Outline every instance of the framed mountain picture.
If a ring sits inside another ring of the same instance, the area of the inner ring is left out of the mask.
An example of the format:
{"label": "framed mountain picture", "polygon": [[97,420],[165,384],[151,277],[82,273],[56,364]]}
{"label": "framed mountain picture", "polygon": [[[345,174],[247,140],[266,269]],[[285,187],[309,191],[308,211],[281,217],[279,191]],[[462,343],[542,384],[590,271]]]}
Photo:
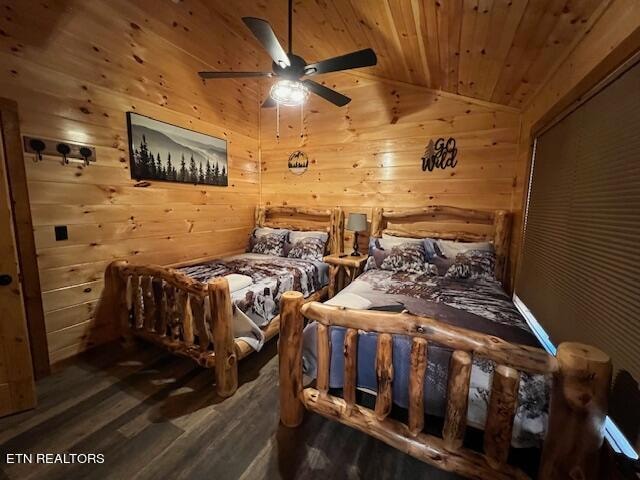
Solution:
{"label": "framed mountain picture", "polygon": [[155,180],[221,186],[228,186],[227,141],[221,139],[172,125],[132,112],[127,112],[127,122],[129,142],[131,177],[138,180]]}

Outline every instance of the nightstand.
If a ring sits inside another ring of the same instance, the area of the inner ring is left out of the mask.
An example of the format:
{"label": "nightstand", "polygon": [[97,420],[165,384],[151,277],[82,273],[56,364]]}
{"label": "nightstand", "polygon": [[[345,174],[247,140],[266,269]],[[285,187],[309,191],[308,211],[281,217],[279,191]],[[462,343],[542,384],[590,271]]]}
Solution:
{"label": "nightstand", "polygon": [[331,298],[343,289],[357,277],[363,270],[369,256],[367,254],[356,256],[352,256],[349,254],[333,254],[324,257],[323,261],[330,265],[329,276],[329,286],[328,297]]}

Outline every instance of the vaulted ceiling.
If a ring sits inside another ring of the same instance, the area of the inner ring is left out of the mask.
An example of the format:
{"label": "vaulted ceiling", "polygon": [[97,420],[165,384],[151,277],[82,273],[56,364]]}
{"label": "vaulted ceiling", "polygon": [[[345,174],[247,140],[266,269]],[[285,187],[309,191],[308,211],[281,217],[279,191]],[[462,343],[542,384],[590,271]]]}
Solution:
{"label": "vaulted ceiling", "polygon": [[[378,56],[378,65],[364,70],[373,75],[521,108],[544,81],[563,56],[590,26],[590,18],[599,16],[610,0],[294,0],[294,52],[310,62],[368,47],[373,48]],[[241,16],[254,16],[268,19],[286,49],[287,21],[287,0],[231,1],[201,0],[212,16],[219,16],[240,42],[229,54],[237,59],[231,64],[217,63],[217,69],[239,69],[248,63],[270,71],[270,61],[241,21]],[[190,0],[184,0],[183,6],[188,6]]]}

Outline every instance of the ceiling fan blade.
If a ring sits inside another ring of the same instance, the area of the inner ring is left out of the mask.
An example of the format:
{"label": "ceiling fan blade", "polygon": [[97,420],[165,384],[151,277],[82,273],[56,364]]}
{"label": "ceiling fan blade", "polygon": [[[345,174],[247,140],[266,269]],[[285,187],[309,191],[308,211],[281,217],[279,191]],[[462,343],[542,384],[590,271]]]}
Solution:
{"label": "ceiling fan blade", "polygon": [[368,48],[340,56],[328,59],[312,64],[307,65],[304,70],[305,75],[312,75],[363,67],[376,65],[377,59],[375,52],[372,49]]}
{"label": "ceiling fan blade", "polygon": [[340,107],[347,104],[352,100],[348,97],[343,95],[336,91],[318,83],[311,80],[304,80],[302,83],[312,92],[320,96],[326,100]]}
{"label": "ceiling fan blade", "polygon": [[243,17],[242,19],[247,26],[252,32],[256,39],[261,43],[275,63],[282,67],[288,66],[290,65],[290,61],[285,51],[279,42],[270,24],[265,20],[253,17]]}
{"label": "ceiling fan blade", "polygon": [[271,96],[268,96],[264,101],[261,106],[261,108],[272,108],[276,106],[276,103]]}
{"label": "ceiling fan blade", "polygon": [[224,72],[210,71],[202,71],[197,74],[203,79],[210,79],[233,78],[262,77],[271,77],[275,75],[271,72],[253,72],[231,71]]}

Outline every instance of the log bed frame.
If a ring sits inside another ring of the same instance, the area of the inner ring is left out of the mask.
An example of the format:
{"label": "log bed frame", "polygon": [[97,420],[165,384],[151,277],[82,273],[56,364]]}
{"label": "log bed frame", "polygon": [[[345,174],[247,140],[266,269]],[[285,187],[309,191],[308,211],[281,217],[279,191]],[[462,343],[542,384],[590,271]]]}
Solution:
{"label": "log bed frame", "polygon": [[[191,358],[201,366],[214,369],[216,392],[224,398],[233,395],[238,386],[238,361],[254,351],[245,341],[233,339],[233,306],[227,280],[223,278],[214,279],[208,283],[199,282],[174,269],[206,261],[206,258],[166,267],[157,265],[137,265],[122,261],[112,262],[105,271],[105,298],[112,309],[111,314],[117,323],[123,338],[130,339],[131,334],[165,348],[175,354]],[[291,207],[257,207],[255,214],[256,227],[286,228],[293,230],[326,230],[329,235],[327,248],[331,254],[343,251],[344,213],[341,208],[323,210]],[[266,342],[279,332],[280,317],[278,314],[263,330]],[[304,302],[326,300],[328,290],[326,286],[307,297]],[[209,316],[205,307],[205,301],[209,302]],[[140,296],[131,294],[140,291]]]}
{"label": "log bed frame", "polygon": [[[434,319],[409,314],[347,309],[314,302],[304,304],[300,292],[286,292],[281,301],[279,354],[280,370],[280,419],[286,427],[296,427],[301,423],[306,409],[364,432],[424,462],[469,478],[490,480],[529,477],[520,469],[508,463],[513,423],[518,401],[517,395],[521,372],[551,375],[553,379],[547,437],[544,442],[538,478],[546,480],[571,478],[600,479],[598,470],[611,377],[611,362],[606,354],[590,346],[574,343],[561,343],[555,358],[541,349],[509,343],[496,337],[441,323]],[[374,210],[372,218],[372,234],[378,236],[383,232],[406,236],[425,236],[466,241],[494,240],[497,257],[496,274],[504,279],[511,216],[505,211],[483,212],[447,207],[428,207],[422,209],[391,211]],[[423,398],[424,377],[427,366],[427,345],[431,342],[454,350],[450,361],[446,412],[441,436],[423,433],[425,421]],[[496,362],[484,433],[483,453],[463,447],[472,359],[475,354]],[[406,424],[388,417],[392,406],[392,335],[411,336],[408,420]],[[376,360],[377,392],[374,410],[356,404],[357,344],[359,332],[378,333]],[[492,222],[495,227],[484,235],[457,231],[433,231],[408,227],[386,229],[389,220],[408,222],[420,219],[434,220],[443,216],[448,220],[459,219],[467,224]],[[315,388],[304,388],[302,372],[302,332],[305,318],[317,322],[317,375]],[[329,394],[329,371],[332,346],[345,352],[343,398]],[[333,325],[347,329],[343,345],[331,346],[329,330]]]}

